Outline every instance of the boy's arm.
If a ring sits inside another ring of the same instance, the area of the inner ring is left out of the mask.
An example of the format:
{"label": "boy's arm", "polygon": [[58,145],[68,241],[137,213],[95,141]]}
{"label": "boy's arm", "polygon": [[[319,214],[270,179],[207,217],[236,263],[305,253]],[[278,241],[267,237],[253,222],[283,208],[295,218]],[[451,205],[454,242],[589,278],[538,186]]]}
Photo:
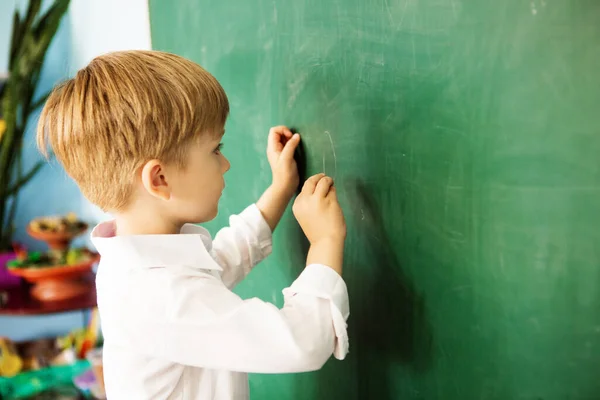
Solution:
{"label": "boy's arm", "polygon": [[256,204],[262,215],[272,231],[274,231],[287,207],[293,194],[272,186],[265,191]]}
{"label": "boy's arm", "polygon": [[232,290],[252,269],[256,265],[270,254],[272,249],[272,231],[257,206],[253,204],[238,215],[230,216],[229,225],[218,232],[213,242],[213,255],[217,263],[222,267],[221,278],[226,287]]}
{"label": "boy's arm", "polygon": [[298,184],[298,173],[296,164],[294,160],[294,153],[300,141],[299,134],[293,135],[287,127],[279,126],[271,129],[269,133],[267,154],[273,175],[273,183],[264,193],[255,205],[251,206],[238,216],[230,217],[230,226],[221,230],[216,236],[213,244],[213,248],[217,261],[223,269],[222,276],[223,281],[228,288],[232,288],[244,278],[256,264],[270,254],[272,246],[272,233],[279,222]]}
{"label": "boy's arm", "polygon": [[332,354],[339,359],[344,359],[348,351],[347,320],[349,313],[347,288],[340,275],[330,268],[322,265],[309,265],[292,285],[283,291],[285,303],[282,309],[256,298],[243,300],[228,290],[214,277],[185,278],[174,285],[178,288],[165,301],[167,319],[155,314],[150,322],[142,315],[137,314],[127,324],[134,324],[138,329],[126,331],[127,341],[135,352],[185,365],[214,369],[253,373],[287,373],[319,370]]}
{"label": "boy's arm", "polygon": [[230,289],[244,279],[251,269],[271,253],[272,245],[272,233],[284,212],[291,196],[270,186],[261,197],[256,204],[249,207],[240,214],[230,218],[230,226],[224,228],[218,232],[213,243],[213,250],[216,260],[223,269],[221,277],[225,285]]}

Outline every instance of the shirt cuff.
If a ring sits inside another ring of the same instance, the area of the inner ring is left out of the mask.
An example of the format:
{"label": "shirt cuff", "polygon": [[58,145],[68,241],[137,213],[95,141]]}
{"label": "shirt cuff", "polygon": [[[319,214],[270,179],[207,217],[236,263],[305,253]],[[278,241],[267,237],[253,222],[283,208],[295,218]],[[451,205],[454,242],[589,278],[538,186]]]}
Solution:
{"label": "shirt cuff", "polygon": [[252,204],[239,214],[238,217],[244,221],[247,227],[249,227],[257,240],[258,246],[264,258],[271,254],[272,250],[272,232],[269,226],[256,204]]}
{"label": "shirt cuff", "polygon": [[344,281],[340,275],[332,269],[324,265],[316,264],[311,264],[304,270],[291,286],[283,291],[284,296],[291,296],[295,294],[304,294],[311,295],[315,297],[330,300],[331,312],[335,334],[337,339],[334,351],[334,357],[343,360],[348,352],[349,343],[346,322],[349,316],[349,304],[347,287]]}

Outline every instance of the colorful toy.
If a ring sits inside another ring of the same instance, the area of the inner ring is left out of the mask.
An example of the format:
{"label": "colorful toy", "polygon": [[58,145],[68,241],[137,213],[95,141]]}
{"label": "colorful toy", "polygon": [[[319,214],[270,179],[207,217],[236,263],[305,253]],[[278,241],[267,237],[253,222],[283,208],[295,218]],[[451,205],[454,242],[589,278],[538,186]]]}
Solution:
{"label": "colorful toy", "polygon": [[7,338],[0,338],[0,376],[6,377],[10,377],[14,376],[20,372],[23,366],[23,362],[17,353],[14,343]]}
{"label": "colorful toy", "polygon": [[62,351],[70,349],[74,351],[78,358],[82,359],[85,358],[88,352],[99,344],[100,329],[98,308],[94,308],[90,313],[90,320],[86,328],[83,328],[74,330],[67,335],[57,339],[57,345]]}

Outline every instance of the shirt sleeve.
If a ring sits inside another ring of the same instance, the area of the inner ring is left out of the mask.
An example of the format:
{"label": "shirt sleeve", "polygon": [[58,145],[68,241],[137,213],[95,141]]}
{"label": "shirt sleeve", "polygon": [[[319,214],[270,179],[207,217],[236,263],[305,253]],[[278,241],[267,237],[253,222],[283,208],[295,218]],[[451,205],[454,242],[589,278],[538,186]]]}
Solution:
{"label": "shirt sleeve", "polygon": [[220,230],[213,241],[213,253],[216,261],[223,269],[221,276],[224,284],[231,289],[247,276],[251,269],[268,256],[272,250],[272,232],[258,208],[253,204],[238,215],[230,216],[230,225]]}
{"label": "shirt sleeve", "polygon": [[187,288],[183,297],[180,289],[170,299],[166,309],[168,318],[136,323],[137,328],[129,332],[127,345],[148,356],[157,357],[181,364],[205,368],[254,373],[289,373],[319,370],[332,354],[339,359],[344,359],[348,351],[348,340],[346,322],[349,314],[347,288],[341,277],[334,271],[324,265],[309,265],[290,287],[284,290],[285,303],[282,309],[258,299],[243,300],[223,286],[216,278],[210,279],[187,280]]}

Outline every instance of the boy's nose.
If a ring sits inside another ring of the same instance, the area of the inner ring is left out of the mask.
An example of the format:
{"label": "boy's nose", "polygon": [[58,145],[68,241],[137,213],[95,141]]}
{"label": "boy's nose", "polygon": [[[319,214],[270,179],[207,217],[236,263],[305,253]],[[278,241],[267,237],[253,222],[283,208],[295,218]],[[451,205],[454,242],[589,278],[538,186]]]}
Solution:
{"label": "boy's nose", "polygon": [[224,158],[224,169],[223,173],[229,172],[231,165],[229,161],[226,157],[222,157]]}

